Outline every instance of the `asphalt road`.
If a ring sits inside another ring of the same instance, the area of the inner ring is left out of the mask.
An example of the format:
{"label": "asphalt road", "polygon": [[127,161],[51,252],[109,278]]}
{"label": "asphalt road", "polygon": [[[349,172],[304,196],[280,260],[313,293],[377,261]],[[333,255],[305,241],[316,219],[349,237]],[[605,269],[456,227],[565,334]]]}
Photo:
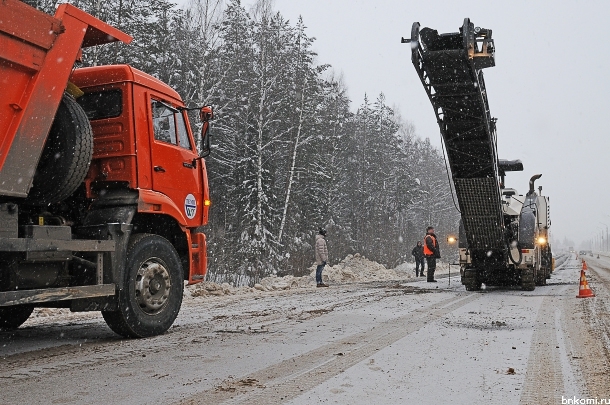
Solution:
{"label": "asphalt road", "polygon": [[0,404],[305,404],[326,403],[349,404],[390,404],[419,403],[562,404],[562,398],[610,398],[610,259],[588,258],[588,280],[597,297],[577,300],[580,260],[573,256],[556,270],[548,285],[529,292],[507,288],[490,288],[477,293],[466,292],[457,278],[441,278],[437,284],[415,281],[407,283],[398,281],[334,285],[327,289],[311,288],[246,295],[186,300],[177,321],[167,334],[149,339],[127,340],[114,336],[97,313],[36,317],[15,332],[0,332]]}

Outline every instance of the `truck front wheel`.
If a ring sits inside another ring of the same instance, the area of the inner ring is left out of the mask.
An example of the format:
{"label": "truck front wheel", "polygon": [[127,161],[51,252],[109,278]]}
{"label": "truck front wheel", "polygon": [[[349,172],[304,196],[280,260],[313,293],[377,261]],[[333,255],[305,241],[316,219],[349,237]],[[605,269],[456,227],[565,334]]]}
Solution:
{"label": "truck front wheel", "polygon": [[15,329],[22,325],[29,317],[33,311],[34,307],[31,305],[20,305],[18,306],[14,306],[0,307],[0,330],[8,330]]}
{"label": "truck front wheel", "polygon": [[184,287],[182,266],[177,252],[168,240],[157,235],[147,234],[135,234],[130,239],[127,251],[123,290],[119,292],[118,303],[119,307],[118,311],[102,311],[102,315],[110,328],[121,336],[138,338],[154,336],[165,332],[170,328],[177,316],[181,305]]}

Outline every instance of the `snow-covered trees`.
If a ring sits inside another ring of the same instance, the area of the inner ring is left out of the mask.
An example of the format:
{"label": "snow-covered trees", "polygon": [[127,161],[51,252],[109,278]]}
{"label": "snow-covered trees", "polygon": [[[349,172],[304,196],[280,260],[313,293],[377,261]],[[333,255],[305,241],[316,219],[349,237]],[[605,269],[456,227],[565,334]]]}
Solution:
{"label": "snow-covered trees", "polygon": [[206,159],[212,200],[211,219],[208,229],[209,279],[242,284],[255,281],[274,272],[302,275],[313,262],[313,240],[319,226],[327,227],[331,263],[357,252],[391,267],[410,257],[411,248],[423,235],[428,224],[440,231],[454,231],[457,227],[457,212],[454,207],[442,154],[426,140],[417,137],[412,126],[387,105],[383,93],[372,99],[366,96],[356,111],[352,112],[345,83],[330,72],[329,66],[317,64],[313,47],[314,39],[308,35],[305,22],[300,19],[293,24],[271,9],[271,0],[259,0],[249,13],[239,0],[193,0],[182,10],[169,0],[73,0],[74,4],[120,28],[135,37],[132,45],[111,44],[85,53],[84,64],[128,63],[168,83],[178,91],[189,106],[209,104],[215,108],[215,119],[212,124],[212,154]]}

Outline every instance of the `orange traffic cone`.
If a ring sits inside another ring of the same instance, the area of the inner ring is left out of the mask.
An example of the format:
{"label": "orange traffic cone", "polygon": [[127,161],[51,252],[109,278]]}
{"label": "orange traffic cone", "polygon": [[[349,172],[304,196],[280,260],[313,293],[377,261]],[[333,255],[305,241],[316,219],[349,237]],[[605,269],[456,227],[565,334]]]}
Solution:
{"label": "orange traffic cone", "polygon": [[589,287],[586,278],[584,271],[584,265],[581,271],[580,283],[579,290],[579,294],[575,297],[580,298],[595,297],[595,295]]}
{"label": "orange traffic cone", "polygon": [[584,271],[588,270],[587,265],[585,260],[583,260],[582,263],[582,270]]}

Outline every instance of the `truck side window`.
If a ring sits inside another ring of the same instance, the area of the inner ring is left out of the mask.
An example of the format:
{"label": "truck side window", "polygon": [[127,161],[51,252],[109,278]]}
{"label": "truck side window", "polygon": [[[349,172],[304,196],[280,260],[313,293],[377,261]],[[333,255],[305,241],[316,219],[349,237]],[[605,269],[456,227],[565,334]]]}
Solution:
{"label": "truck side window", "polygon": [[77,99],[77,103],[81,106],[90,120],[95,120],[118,117],[122,114],[122,93],[121,89],[111,89],[102,91],[90,92],[83,95]]}
{"label": "truck side window", "polygon": [[154,136],[155,140],[156,140],[177,145],[176,133],[176,129],[174,117],[174,112],[161,103],[154,100],[153,99],[152,104]]}
{"label": "truck side window", "polygon": [[186,149],[191,149],[191,144],[189,139],[183,114],[179,111],[176,115],[176,119],[177,129],[179,141],[180,146]]}

